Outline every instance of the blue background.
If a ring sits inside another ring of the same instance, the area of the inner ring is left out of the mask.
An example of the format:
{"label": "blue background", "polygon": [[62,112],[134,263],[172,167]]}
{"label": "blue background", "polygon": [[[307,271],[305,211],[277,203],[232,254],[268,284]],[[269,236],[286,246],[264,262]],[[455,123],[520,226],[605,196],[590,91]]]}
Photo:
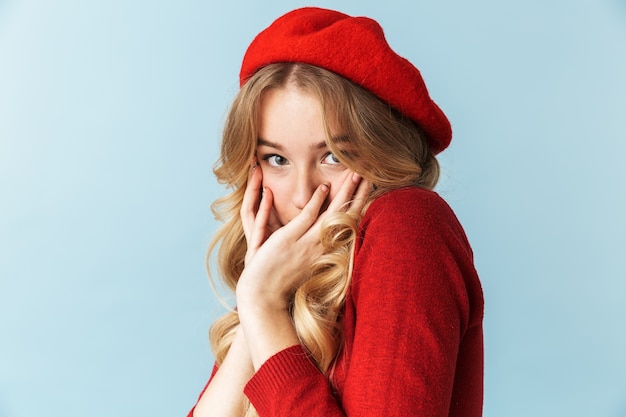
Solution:
{"label": "blue background", "polygon": [[[209,375],[212,360],[207,341],[207,328],[221,309],[209,286],[204,268],[204,251],[216,227],[208,206],[223,191],[211,174],[226,109],[237,89],[238,67],[245,48],[254,35],[285,11],[306,3],[298,1],[246,2],[93,0],[22,1],[0,0],[0,417],[60,416],[185,416]],[[623,0],[433,1],[355,1],[316,2],[351,14],[372,16],[382,24],[393,47],[420,67],[432,94],[454,123],[454,143],[441,157],[444,175],[438,189],[455,209],[472,242],[486,297],[485,416],[626,416],[626,186],[626,141],[626,4]]]}

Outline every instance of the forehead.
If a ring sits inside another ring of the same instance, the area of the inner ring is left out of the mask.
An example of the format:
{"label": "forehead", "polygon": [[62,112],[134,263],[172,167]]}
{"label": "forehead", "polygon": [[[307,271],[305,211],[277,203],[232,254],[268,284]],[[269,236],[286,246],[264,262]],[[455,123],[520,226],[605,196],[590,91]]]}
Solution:
{"label": "forehead", "polygon": [[342,129],[339,124],[333,106],[324,108],[319,97],[302,87],[289,82],[286,86],[265,90],[260,98],[258,109],[259,134],[262,138],[270,133],[275,134],[281,131],[292,129],[308,132],[315,130],[322,132],[321,138],[326,138],[325,130],[327,126],[331,137],[342,136]]}
{"label": "forehead", "polygon": [[296,132],[303,134],[317,135],[324,132],[324,116],[319,101],[310,94],[300,89],[292,88],[280,88],[266,91],[261,98],[259,109],[259,133],[260,137],[269,136],[274,137],[292,134]]}

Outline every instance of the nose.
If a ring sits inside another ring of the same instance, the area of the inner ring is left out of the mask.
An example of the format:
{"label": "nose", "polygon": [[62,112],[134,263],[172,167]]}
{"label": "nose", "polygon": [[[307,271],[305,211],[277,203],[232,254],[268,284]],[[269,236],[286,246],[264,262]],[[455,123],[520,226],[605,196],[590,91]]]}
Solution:
{"label": "nose", "polygon": [[292,203],[297,209],[302,210],[309,201],[312,195],[318,186],[322,184],[323,179],[316,170],[302,170],[298,172],[292,195]]}

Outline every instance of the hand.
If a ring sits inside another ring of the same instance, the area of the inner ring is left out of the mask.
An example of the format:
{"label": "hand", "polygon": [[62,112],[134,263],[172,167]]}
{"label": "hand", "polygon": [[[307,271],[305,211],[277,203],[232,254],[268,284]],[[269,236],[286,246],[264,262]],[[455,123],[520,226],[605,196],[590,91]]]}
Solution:
{"label": "hand", "polygon": [[282,226],[272,206],[272,200],[267,198],[262,198],[261,190],[262,182],[262,172],[255,157],[250,172],[240,211],[240,215],[247,244],[247,250],[245,260],[245,265],[247,265],[255,253],[257,248],[276,230]]}
{"label": "hand", "polygon": [[324,219],[330,214],[340,210],[361,210],[370,188],[368,183],[352,172],[346,171],[339,190],[326,210],[320,214],[321,209],[329,194],[329,184],[321,184],[300,213],[286,225],[282,226],[273,211],[273,193],[266,187],[261,198],[260,189],[262,181],[262,171],[258,168],[252,170],[242,205],[241,214],[244,231],[248,245],[248,249],[245,259],[246,265],[237,285],[237,302],[240,312],[250,303],[265,309],[285,311],[289,297],[304,277],[305,267],[320,255],[323,249],[320,243],[320,233]]}

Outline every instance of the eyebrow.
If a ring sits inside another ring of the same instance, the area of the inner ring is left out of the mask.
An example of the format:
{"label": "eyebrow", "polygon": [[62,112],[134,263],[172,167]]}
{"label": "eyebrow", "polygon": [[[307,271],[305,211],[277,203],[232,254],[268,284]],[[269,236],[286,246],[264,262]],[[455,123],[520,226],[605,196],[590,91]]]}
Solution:
{"label": "eyebrow", "polygon": [[257,146],[265,146],[274,148],[278,150],[282,151],[284,150],[282,146],[278,144],[271,142],[261,138],[258,138],[257,141]]}
{"label": "eyebrow", "polygon": [[[275,143],[259,137],[257,140],[257,146],[265,146],[274,148],[280,151],[285,151],[282,145]],[[344,143],[350,141],[347,135],[336,136],[330,139],[334,143]],[[327,145],[325,141],[315,144],[310,148],[315,149],[323,149],[327,147]]]}

